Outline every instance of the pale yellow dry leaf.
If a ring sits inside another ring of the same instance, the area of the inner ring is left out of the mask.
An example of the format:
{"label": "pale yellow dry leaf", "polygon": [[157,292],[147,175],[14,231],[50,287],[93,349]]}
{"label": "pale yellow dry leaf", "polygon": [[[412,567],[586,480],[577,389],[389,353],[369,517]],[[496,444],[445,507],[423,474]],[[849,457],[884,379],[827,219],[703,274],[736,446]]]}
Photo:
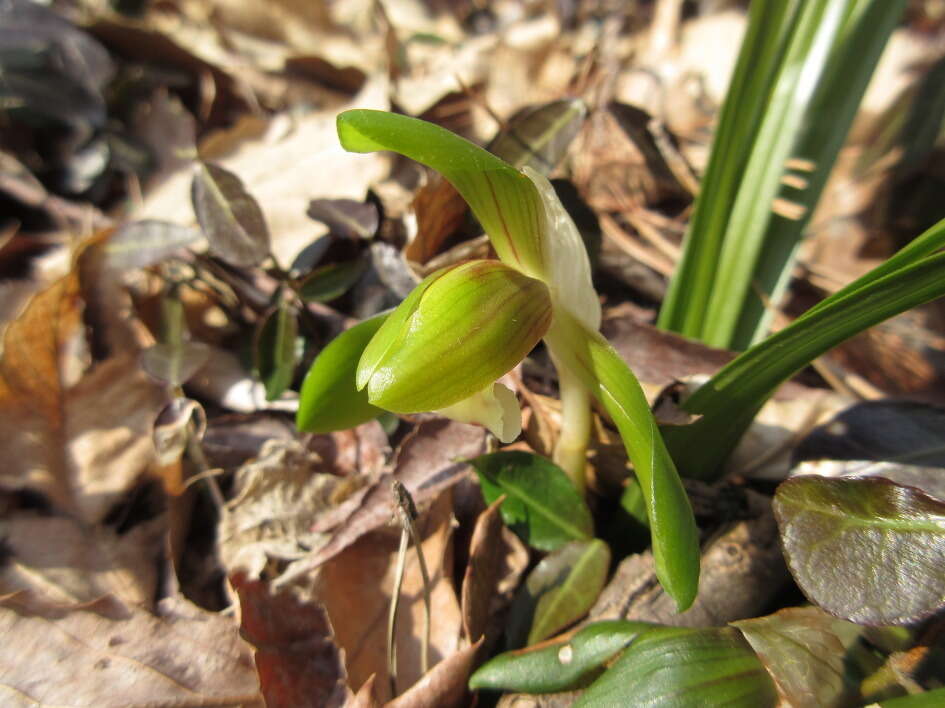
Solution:
{"label": "pale yellow dry leaf", "polygon": [[[19,317],[6,328],[0,365],[0,443],[7,460],[0,473],[0,485],[13,489],[27,489],[46,495],[55,507],[89,523],[100,520],[111,506],[155,462],[150,432],[155,418],[166,400],[166,392],[138,368],[136,350],[113,351],[104,361],[92,362],[82,314],[97,314],[104,330],[115,324],[115,313],[103,314],[100,302],[87,303],[78,270],[74,271],[34,297]],[[130,337],[98,330],[97,341],[129,344]]]}

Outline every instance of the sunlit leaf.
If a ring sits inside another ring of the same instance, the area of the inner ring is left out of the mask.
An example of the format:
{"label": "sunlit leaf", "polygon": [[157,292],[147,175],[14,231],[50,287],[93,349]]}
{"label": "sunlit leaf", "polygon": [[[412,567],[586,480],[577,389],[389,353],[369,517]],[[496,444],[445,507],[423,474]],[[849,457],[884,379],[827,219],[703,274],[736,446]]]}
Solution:
{"label": "sunlit leaf", "polygon": [[282,303],[266,314],[257,332],[255,343],[255,360],[256,372],[265,387],[267,400],[275,400],[291,385],[297,361],[297,353],[296,340],[298,333],[297,315],[293,307],[286,303]]}
{"label": "sunlit leaf", "polygon": [[355,240],[360,239],[369,239],[373,237],[379,225],[379,216],[377,206],[371,202],[364,202],[347,199],[315,199],[310,202],[306,213],[311,218],[326,224],[333,236]]}
{"label": "sunlit leaf", "polygon": [[794,708],[824,708],[846,705],[855,697],[857,687],[847,680],[848,649],[863,631],[862,627],[833,617],[816,607],[784,609],[772,615],[731,623],[741,631],[765,665],[777,684],[782,695]]}
{"label": "sunlit leaf", "polygon": [[558,100],[524,109],[511,118],[504,128],[488,147],[489,151],[519,169],[527,166],[544,175],[550,173],[562,159],[581,128],[587,115],[587,108],[583,101],[571,98]]}
{"label": "sunlit leaf", "polygon": [[546,556],[530,573],[513,606],[513,622],[508,631],[514,647],[522,641],[521,630],[527,627],[524,643],[533,644],[553,635],[582,617],[594,603],[605,583],[610,561],[610,551],[606,544],[597,538],[588,542],[578,541],[571,542]]}
{"label": "sunlit leaf", "polygon": [[269,253],[269,234],[263,214],[257,202],[246,190],[237,176],[216,164],[207,162],[199,162],[195,171],[191,194],[194,210],[200,225],[208,239],[210,252],[229,263],[238,266],[251,266],[259,264]]}
{"label": "sunlit leaf", "polygon": [[486,689],[535,693],[548,693],[575,689],[586,684],[600,673],[605,663],[654,625],[648,623],[623,620],[610,620],[592,624],[580,630],[569,639],[546,646],[504,653],[492,659],[478,669],[470,678],[469,687],[474,690]]}
{"label": "sunlit leaf", "polygon": [[775,707],[778,699],[776,688],[761,662],[741,635],[732,628],[708,629],[666,628],[651,629],[633,642],[622,655],[573,705],[577,708],[600,708],[627,705],[684,708],[695,706],[723,706],[751,708]]}
{"label": "sunlit leaf", "polygon": [[833,479],[810,475],[793,478],[779,486],[773,502],[788,565],[797,583],[811,600],[832,614],[860,623],[873,624],[893,624],[910,622],[930,614],[945,604],[945,502],[931,497],[914,488],[898,485],[883,479]]}
{"label": "sunlit leaf", "polygon": [[200,231],[173,223],[154,220],[143,220],[129,223],[118,229],[107,241],[105,250],[108,266],[119,269],[144,268],[159,263],[183,248],[192,244],[200,238]]}
{"label": "sunlit leaf", "polygon": [[357,152],[392,150],[437,170],[453,184],[467,202],[489,236],[500,259],[521,269],[529,275],[540,278],[544,267],[542,236],[542,207],[535,189],[527,178],[505,162],[485,150],[434,124],[401,115],[372,110],[351,110],[338,115],[338,132],[344,149]]}
{"label": "sunlit leaf", "polygon": [[504,522],[529,545],[540,550],[555,550],[570,541],[589,540],[593,534],[593,519],[585,502],[563,470],[545,458],[520,451],[506,451],[483,456],[471,461],[479,476],[480,484],[486,503],[491,504],[503,494],[507,496],[500,509]]}

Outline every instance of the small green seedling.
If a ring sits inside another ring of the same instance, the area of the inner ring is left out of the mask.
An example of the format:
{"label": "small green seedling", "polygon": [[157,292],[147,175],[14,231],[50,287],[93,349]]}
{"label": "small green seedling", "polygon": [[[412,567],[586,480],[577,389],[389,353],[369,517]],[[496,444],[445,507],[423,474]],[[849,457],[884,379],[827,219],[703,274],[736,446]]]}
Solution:
{"label": "small green seedling", "polygon": [[[599,332],[601,313],[587,254],[573,222],[547,180],[529,167],[520,172],[487,151],[435,125],[412,118],[378,111],[352,110],[338,116],[340,143],[349,151],[393,150],[441,172],[463,196],[492,241],[498,260],[479,260],[448,267],[431,274],[391,313],[365,344],[365,330],[356,328],[342,335],[314,362],[303,387],[298,418],[300,429],[341,429],[372,418],[379,408],[399,413],[435,411],[457,420],[484,424],[506,443],[519,435],[522,417],[514,394],[496,381],[520,362],[542,338],[558,371],[564,421],[553,457],[582,491],[591,421],[590,396],[596,397],[618,427],[640,484],[653,537],[653,548],[657,577],[681,610],[691,606],[699,584],[699,540],[689,501],[636,378]],[[351,355],[347,364],[337,360],[339,351]],[[354,356],[359,358],[351,382]],[[333,410],[343,411],[334,421]]]}

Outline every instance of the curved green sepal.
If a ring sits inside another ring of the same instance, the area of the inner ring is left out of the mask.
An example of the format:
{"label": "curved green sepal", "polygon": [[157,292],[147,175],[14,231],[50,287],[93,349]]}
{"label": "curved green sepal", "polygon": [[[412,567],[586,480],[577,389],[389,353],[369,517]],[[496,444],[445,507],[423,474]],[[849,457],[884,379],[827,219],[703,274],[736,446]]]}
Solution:
{"label": "curved green sepal", "polygon": [[390,316],[365,349],[358,368],[357,388],[367,388],[371,404],[398,413],[412,413],[444,409],[480,391],[517,365],[545,334],[551,321],[552,309],[549,291],[545,284],[497,261],[478,260],[443,269],[428,276]]}
{"label": "curved green sepal", "polygon": [[680,612],[688,608],[697,595],[700,566],[699,537],[691,506],[672,459],[668,453],[640,385],[623,360],[600,334],[589,330],[565,311],[558,310],[546,338],[555,360],[573,372],[602,404],[617,426],[643,493],[652,536],[655,570],[662,587],[675,601]]}
{"label": "curved green sepal", "polygon": [[472,690],[485,689],[532,693],[547,693],[571,690],[586,685],[598,675],[604,664],[643,633],[655,626],[648,623],[623,620],[609,620],[592,624],[580,630],[569,639],[538,648],[531,648],[502,654],[485,663],[470,677],[468,686]]}
{"label": "curved green sepal", "polygon": [[384,411],[369,403],[367,392],[357,390],[355,383],[355,373],[358,362],[365,347],[390,314],[385,313],[366,320],[347,330],[330,342],[319,354],[311,366],[302,384],[296,421],[297,429],[307,432],[323,433],[351,428],[374,418]]}
{"label": "curved green sepal", "polygon": [[500,259],[534,277],[541,277],[545,274],[542,236],[544,227],[543,207],[534,186],[530,180],[507,163],[485,150],[439,126],[418,119],[381,111],[358,109],[343,112],[338,116],[337,126],[340,142],[346,150],[357,152],[388,150],[397,152],[440,172],[462,195],[489,236]]}

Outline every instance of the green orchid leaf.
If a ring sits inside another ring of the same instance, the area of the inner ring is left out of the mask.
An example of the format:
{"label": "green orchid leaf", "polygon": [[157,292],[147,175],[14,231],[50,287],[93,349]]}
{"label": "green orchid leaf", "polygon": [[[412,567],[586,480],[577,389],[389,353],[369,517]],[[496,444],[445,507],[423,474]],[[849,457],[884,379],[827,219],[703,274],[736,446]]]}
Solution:
{"label": "green orchid leaf", "polygon": [[303,382],[296,419],[296,425],[300,431],[323,433],[351,428],[375,418],[385,411],[369,404],[367,391],[359,391],[355,384],[355,375],[358,361],[368,343],[388,317],[388,312],[364,321],[347,330],[330,342],[319,354],[311,366]]}
{"label": "green orchid leaf", "polygon": [[878,705],[882,708],[940,708],[940,706],[945,705],[945,688],[939,688],[919,694],[914,694],[881,701]]}
{"label": "green orchid leaf", "polygon": [[266,390],[266,399],[270,401],[275,400],[291,385],[295,370],[298,354],[296,346],[298,331],[297,315],[294,308],[284,301],[265,315],[257,331],[254,344],[254,353],[255,369]]}
{"label": "green orchid leaf", "polygon": [[542,205],[532,183],[510,165],[485,150],[439,126],[415,118],[379,111],[357,109],[343,112],[338,116],[337,127],[340,140],[346,150],[357,152],[392,150],[437,170],[453,185],[466,201],[490,238],[500,259],[534,277],[541,277],[544,271]]}
{"label": "green orchid leaf", "polygon": [[591,624],[578,631],[569,639],[545,646],[504,653],[492,659],[479,668],[469,679],[469,687],[472,691],[485,689],[534,693],[547,693],[571,690],[585,686],[602,671],[604,664],[655,625],[648,623],[623,620],[610,620]]}
{"label": "green orchid leaf", "polygon": [[601,335],[588,329],[564,311],[557,309],[551,329],[546,337],[556,361],[573,372],[598,399],[616,424],[640,484],[651,531],[656,574],[666,592],[674,599],[680,612],[689,607],[697,594],[700,562],[699,538],[690,503],[672,460],[665,446],[640,385],[622,359]]}
{"label": "green orchid leaf", "polygon": [[574,702],[574,708],[598,708],[629,705],[687,708],[691,706],[722,706],[752,708],[774,707],[779,702],[776,687],[759,659],[739,633],[731,628],[696,629],[663,627],[652,629],[633,641],[616,662]]}
{"label": "green orchid leaf", "polygon": [[[774,499],[774,508],[788,565],[797,583],[811,600],[830,613],[862,624],[900,624],[915,621],[941,608],[945,602],[945,503],[914,488],[900,485],[881,478],[859,478],[837,479],[805,474],[780,484]],[[855,592],[851,592],[851,579],[855,579]]]}
{"label": "green orchid leaf", "polygon": [[497,261],[479,260],[445,268],[430,275],[398,306],[367,346],[359,363],[356,382],[359,389],[366,388],[371,404],[398,413],[412,413],[446,408],[480,391],[510,370],[524,358],[546,332],[551,320],[551,302],[547,285]]}
{"label": "green orchid leaf", "polygon": [[608,546],[598,538],[590,541],[573,541],[548,554],[531,572],[519,592],[511,610],[512,618],[507,631],[511,646],[521,646],[523,641],[530,645],[549,637],[581,618],[593,606],[605,583],[611,556]]}
{"label": "green orchid leaf", "polygon": [[546,458],[520,451],[505,451],[479,457],[470,462],[478,474],[482,491],[487,504],[491,504],[502,495],[507,496],[500,509],[504,523],[530,546],[543,551],[552,551],[571,541],[587,541],[593,537],[593,519],[586,503],[563,470]]}

